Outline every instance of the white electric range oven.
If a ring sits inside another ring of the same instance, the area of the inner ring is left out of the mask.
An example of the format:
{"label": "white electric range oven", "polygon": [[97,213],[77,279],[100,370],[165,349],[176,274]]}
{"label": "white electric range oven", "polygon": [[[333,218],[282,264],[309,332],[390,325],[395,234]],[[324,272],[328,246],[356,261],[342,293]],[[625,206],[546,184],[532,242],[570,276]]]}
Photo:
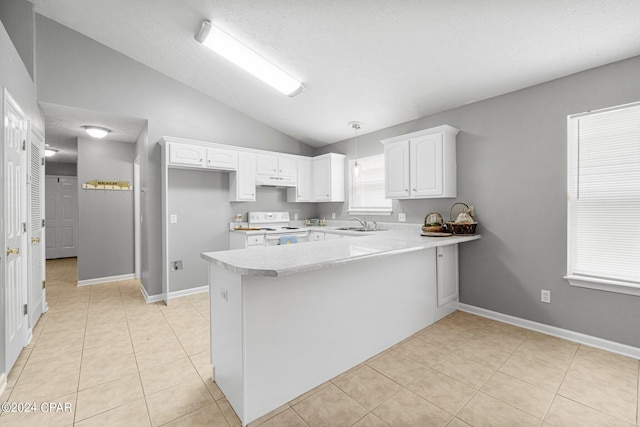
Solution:
{"label": "white electric range oven", "polygon": [[309,237],[309,231],[304,228],[294,227],[289,224],[290,218],[288,212],[248,212],[248,228],[240,230],[232,229],[230,232],[230,249],[238,249],[257,246],[270,246],[284,244],[306,242]]}

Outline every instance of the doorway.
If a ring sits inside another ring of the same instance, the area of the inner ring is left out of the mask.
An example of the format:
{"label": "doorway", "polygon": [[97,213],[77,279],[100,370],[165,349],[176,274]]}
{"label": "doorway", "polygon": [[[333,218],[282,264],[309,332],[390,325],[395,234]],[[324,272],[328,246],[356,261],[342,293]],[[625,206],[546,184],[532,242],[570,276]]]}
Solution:
{"label": "doorway", "polygon": [[45,180],[45,190],[46,200],[45,204],[46,242],[46,259],[77,257],[78,251],[78,221],[77,217],[78,207],[78,194],[77,177],[67,176],[56,176],[46,175]]}

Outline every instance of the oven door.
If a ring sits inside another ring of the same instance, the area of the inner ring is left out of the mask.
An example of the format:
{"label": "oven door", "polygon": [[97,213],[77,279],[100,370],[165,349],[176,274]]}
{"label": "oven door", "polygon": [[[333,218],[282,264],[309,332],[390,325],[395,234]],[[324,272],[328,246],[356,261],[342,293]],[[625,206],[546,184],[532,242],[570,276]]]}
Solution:
{"label": "oven door", "polygon": [[308,232],[295,232],[292,233],[267,234],[265,240],[265,245],[268,246],[280,245],[282,240],[286,241],[288,237],[295,237],[295,243],[308,242]]}

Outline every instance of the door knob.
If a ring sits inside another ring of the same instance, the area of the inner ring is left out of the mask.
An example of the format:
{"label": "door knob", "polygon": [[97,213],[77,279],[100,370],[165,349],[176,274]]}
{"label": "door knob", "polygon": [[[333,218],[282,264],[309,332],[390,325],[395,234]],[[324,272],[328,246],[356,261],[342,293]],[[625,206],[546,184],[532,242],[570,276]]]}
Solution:
{"label": "door knob", "polygon": [[32,243],[38,243],[40,242],[40,238],[36,237],[33,237],[31,240]]}
{"label": "door knob", "polygon": [[7,248],[7,256],[14,254],[19,254],[20,250],[19,248]]}

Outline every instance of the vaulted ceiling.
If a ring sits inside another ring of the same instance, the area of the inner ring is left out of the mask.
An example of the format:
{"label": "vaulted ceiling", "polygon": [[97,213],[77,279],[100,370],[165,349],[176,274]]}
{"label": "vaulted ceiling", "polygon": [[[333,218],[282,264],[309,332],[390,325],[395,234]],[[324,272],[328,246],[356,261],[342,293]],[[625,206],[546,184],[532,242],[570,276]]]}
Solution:
{"label": "vaulted ceiling", "polygon": [[[347,122],[354,120],[364,122],[365,133],[630,57],[640,55],[640,2],[631,0],[295,0],[33,0],[37,12],[198,90],[311,146],[320,146],[351,137],[353,133]],[[307,90],[293,98],[285,96],[258,81],[195,41],[194,36],[202,19],[208,19],[303,82]]]}

